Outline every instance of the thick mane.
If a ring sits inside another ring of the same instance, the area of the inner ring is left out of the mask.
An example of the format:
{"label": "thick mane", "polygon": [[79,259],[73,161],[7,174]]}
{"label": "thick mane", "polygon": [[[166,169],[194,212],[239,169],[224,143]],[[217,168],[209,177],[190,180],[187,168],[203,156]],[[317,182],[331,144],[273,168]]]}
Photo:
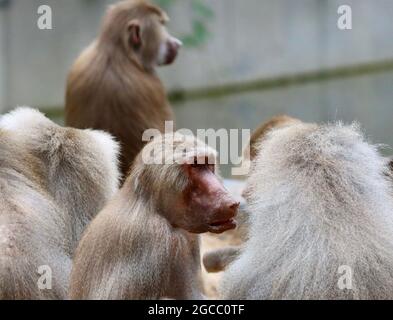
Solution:
{"label": "thick mane", "polygon": [[[259,145],[260,152],[254,162],[246,193],[248,197],[250,217],[250,237],[239,260],[234,263],[228,271],[223,287],[229,298],[236,284],[246,283],[243,295],[248,298],[382,298],[393,297],[393,206],[389,182],[384,174],[386,162],[380,155],[376,147],[367,143],[357,125],[346,126],[338,123],[326,125],[295,124],[284,128],[273,130]],[[339,277],[338,268],[345,265],[353,270],[353,290],[340,290],[337,285]],[[251,266],[250,272],[241,272]]]}
{"label": "thick mane", "polygon": [[[273,131],[267,139],[260,144],[259,148],[263,150],[254,163],[254,172],[249,179],[249,188],[255,188],[259,191],[251,201],[250,205],[258,211],[263,208],[264,203],[260,196],[268,198],[267,193],[271,193],[281,206],[286,205],[289,200],[294,212],[302,206],[308,210],[303,214],[313,218],[328,219],[330,214],[337,213],[344,208],[341,219],[347,219],[351,213],[347,211],[353,208],[353,213],[364,218],[368,217],[373,220],[384,213],[389,217],[392,204],[389,193],[389,183],[384,176],[385,160],[378,152],[377,147],[368,144],[356,124],[351,126],[346,126],[339,124],[320,126],[300,124]],[[288,194],[290,199],[281,199],[280,194]],[[284,187],[286,192],[277,193]],[[321,209],[321,200],[324,205]]]}

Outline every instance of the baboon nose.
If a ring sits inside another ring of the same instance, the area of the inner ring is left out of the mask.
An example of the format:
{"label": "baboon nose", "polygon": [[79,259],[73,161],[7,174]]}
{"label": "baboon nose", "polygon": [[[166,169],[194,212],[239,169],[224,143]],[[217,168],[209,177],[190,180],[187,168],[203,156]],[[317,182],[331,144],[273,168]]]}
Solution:
{"label": "baboon nose", "polygon": [[240,203],[241,202],[235,202],[237,203],[232,203],[234,204],[230,205],[230,209],[235,210],[233,211],[237,211],[239,209]]}
{"label": "baboon nose", "polygon": [[228,204],[226,204],[223,208],[223,212],[225,212],[228,217],[235,217],[237,215],[240,204],[239,202],[233,202],[233,201]]}

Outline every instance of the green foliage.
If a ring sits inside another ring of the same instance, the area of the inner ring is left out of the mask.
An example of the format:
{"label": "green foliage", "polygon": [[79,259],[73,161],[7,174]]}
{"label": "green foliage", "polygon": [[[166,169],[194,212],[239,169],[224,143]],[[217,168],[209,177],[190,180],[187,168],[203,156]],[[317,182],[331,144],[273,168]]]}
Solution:
{"label": "green foliage", "polygon": [[[211,34],[210,33],[207,25],[210,20],[214,18],[214,13],[212,9],[202,0],[188,0],[191,1],[192,14],[193,14],[191,23],[192,25],[192,33],[184,35],[181,38],[185,46],[190,47],[198,47],[202,45],[207,41]],[[155,0],[155,3],[164,9],[167,10],[179,0]]]}

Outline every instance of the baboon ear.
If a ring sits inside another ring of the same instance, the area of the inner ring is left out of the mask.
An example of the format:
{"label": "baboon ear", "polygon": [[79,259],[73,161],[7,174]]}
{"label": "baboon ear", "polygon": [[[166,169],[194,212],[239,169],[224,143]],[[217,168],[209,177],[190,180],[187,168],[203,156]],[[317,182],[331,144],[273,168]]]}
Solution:
{"label": "baboon ear", "polygon": [[389,162],[389,166],[391,171],[393,172],[393,157]]}
{"label": "baboon ear", "polygon": [[137,20],[131,20],[128,25],[129,39],[130,43],[134,46],[140,46],[141,44],[140,26],[140,22]]}

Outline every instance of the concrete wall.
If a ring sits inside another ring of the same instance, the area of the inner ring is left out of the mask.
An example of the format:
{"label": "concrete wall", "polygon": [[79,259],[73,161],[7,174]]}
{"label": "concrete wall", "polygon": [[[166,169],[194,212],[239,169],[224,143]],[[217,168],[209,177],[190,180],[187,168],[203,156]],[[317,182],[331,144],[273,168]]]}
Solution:
{"label": "concrete wall", "polygon": [[[345,4],[351,5],[353,10],[353,31],[340,31],[337,27],[337,8],[344,1],[332,0],[212,0],[207,2],[216,15],[208,24],[212,36],[207,44],[195,49],[185,49],[174,66],[160,70],[160,72],[168,88],[196,88],[224,84],[246,80],[269,78],[306,71],[388,59],[393,58],[393,22],[393,2],[389,0],[345,0]],[[10,6],[0,9],[0,100],[3,110],[17,105],[26,104],[42,107],[63,106],[64,85],[68,69],[81,50],[95,37],[106,6],[113,1],[105,0],[9,0]],[[176,36],[190,31],[192,11],[189,0],[181,0],[171,11],[172,20],[170,28]],[[37,9],[42,3],[52,6],[54,29],[42,31],[37,28]]]}
{"label": "concrete wall", "polygon": [[7,99],[6,94],[7,96],[7,73],[8,75],[7,68],[7,14],[5,10],[1,10],[1,1],[0,4],[0,109],[1,111],[1,106],[5,106]]}
{"label": "concrete wall", "polygon": [[[10,0],[10,5],[1,13],[7,17],[7,40],[6,48],[7,84],[8,92],[6,104],[6,108],[27,104],[37,106],[59,106],[63,105],[64,87],[67,71],[80,50],[93,39],[98,28],[100,18],[106,7],[105,1],[85,0],[50,0],[45,2],[38,0]],[[37,8],[44,3],[50,5],[53,11],[53,30],[39,30],[37,26]]]}
{"label": "concrete wall", "polygon": [[[391,20],[393,15],[393,2],[389,0],[350,0],[346,1],[328,0],[278,0],[272,1],[262,0],[216,0],[209,2],[216,14],[216,19],[211,23],[212,37],[210,43],[205,47],[187,52],[181,58],[175,68],[176,77],[168,76],[168,80],[174,87],[185,87],[202,86],[269,77],[306,71],[391,58],[393,57],[393,43],[390,36],[393,31]],[[353,31],[342,31],[337,28],[337,8],[343,3],[351,5],[353,10]],[[186,66],[192,66],[192,78]],[[184,8],[185,16],[189,16],[189,12]],[[181,6],[187,7],[186,0]]]}

